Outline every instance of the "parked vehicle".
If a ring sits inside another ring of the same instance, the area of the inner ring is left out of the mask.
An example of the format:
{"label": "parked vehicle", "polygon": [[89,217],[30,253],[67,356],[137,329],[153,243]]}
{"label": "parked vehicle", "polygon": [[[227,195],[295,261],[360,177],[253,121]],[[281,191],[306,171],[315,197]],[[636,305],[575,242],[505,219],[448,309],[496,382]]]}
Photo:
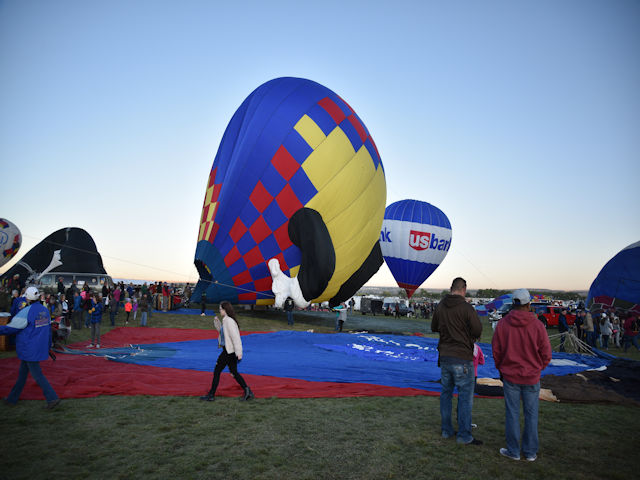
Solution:
{"label": "parked vehicle", "polygon": [[[553,305],[546,303],[531,303],[531,309],[540,319],[541,315],[545,320],[545,326],[557,326],[559,322],[559,317],[564,307]],[[574,314],[566,313],[567,325],[573,325],[575,321],[576,317]]]}
{"label": "parked vehicle", "polygon": [[362,315],[369,314],[374,315],[383,313],[383,301],[379,299],[363,297],[360,301],[360,310]]}
{"label": "parked vehicle", "polygon": [[100,293],[102,288],[106,281],[108,287],[113,289],[113,280],[109,275],[103,274],[79,273],[57,272],[53,272],[42,275],[38,282],[39,288],[46,293],[57,293],[57,286],[59,278],[62,278],[65,289],[69,288],[75,279],[79,289],[82,289],[86,283],[92,291]]}

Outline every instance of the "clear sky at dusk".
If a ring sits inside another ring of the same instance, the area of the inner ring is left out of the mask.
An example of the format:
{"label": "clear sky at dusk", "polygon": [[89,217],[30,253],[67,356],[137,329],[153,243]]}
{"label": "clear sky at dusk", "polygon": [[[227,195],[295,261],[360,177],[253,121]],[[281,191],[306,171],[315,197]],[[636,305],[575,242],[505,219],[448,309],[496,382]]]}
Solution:
{"label": "clear sky at dusk", "polygon": [[[606,261],[640,236],[640,2],[612,0],[458,1],[243,1],[61,1],[0,0],[0,164],[2,168],[1,216],[14,222],[23,232],[23,244],[18,258],[55,230],[70,226],[86,229],[95,241],[108,273],[114,277],[196,282],[197,276],[193,261],[208,174],[227,123],[242,101],[260,84],[280,76],[304,77],[325,85],[347,100],[366,124],[378,146],[386,171],[387,204],[410,197],[437,205],[450,219],[453,231],[452,247],[440,268],[422,285],[426,288],[447,288],[454,276],[463,275],[471,288],[518,288],[587,289]],[[396,285],[385,265],[368,284]]]}

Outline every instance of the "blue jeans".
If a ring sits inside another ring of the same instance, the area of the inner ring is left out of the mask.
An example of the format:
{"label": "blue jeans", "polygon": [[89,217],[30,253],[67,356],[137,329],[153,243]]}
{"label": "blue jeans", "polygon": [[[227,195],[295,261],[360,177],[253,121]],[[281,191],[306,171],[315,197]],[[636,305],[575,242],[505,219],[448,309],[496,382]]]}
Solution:
{"label": "blue jeans", "polygon": [[28,361],[22,360],[20,366],[18,378],[7,399],[9,403],[16,404],[23,389],[29,372],[43,391],[45,397],[48,403],[58,399],[57,395],[42,372],[39,361]]}
{"label": "blue jeans", "polygon": [[454,434],[454,430],[452,424],[452,401],[454,386],[458,388],[457,417],[458,425],[457,442],[466,444],[473,440],[471,433],[471,417],[473,401],[475,381],[475,375],[472,361],[451,362],[441,358],[441,374],[442,392],[440,396],[441,429],[443,437],[448,438]]}
{"label": "blue jeans", "polygon": [[147,313],[148,312],[145,311],[141,312],[141,318],[140,325],[143,326],[147,326]]}
{"label": "blue jeans", "polygon": [[533,385],[525,385],[513,383],[503,379],[505,407],[505,425],[506,447],[510,455],[515,456],[520,456],[520,401],[522,400],[524,416],[524,431],[522,437],[522,453],[527,457],[532,457],[537,454],[539,445],[538,432],[538,417],[540,382]]}

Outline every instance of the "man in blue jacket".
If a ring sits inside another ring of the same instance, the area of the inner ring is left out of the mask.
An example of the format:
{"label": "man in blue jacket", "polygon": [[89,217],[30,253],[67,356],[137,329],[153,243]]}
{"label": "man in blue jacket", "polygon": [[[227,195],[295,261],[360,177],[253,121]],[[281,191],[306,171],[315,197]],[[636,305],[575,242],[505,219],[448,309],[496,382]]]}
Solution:
{"label": "man in blue jacket", "polygon": [[8,397],[4,400],[7,405],[15,405],[19,398],[29,373],[42,389],[47,402],[46,408],[55,408],[61,401],[42,372],[40,362],[48,359],[51,342],[51,324],[49,310],[39,302],[40,293],[36,287],[28,287],[25,294],[26,299],[29,305],[18,312],[8,325],[0,327],[0,334],[5,335],[16,334],[16,348],[17,354],[21,361],[18,378]]}

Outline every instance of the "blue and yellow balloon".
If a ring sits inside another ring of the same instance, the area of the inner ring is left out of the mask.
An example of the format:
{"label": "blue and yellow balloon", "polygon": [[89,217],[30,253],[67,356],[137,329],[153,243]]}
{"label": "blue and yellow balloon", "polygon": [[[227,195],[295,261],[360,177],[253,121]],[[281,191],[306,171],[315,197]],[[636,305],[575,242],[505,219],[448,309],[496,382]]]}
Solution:
{"label": "blue and yellow balloon", "polygon": [[376,272],[383,261],[378,241],[386,199],[386,185],[383,167],[377,148],[364,123],[344,100],[326,87],[309,80],[288,77],[271,80],[252,92],[234,114],[223,136],[208,179],[194,262],[201,278],[192,297],[197,300],[203,291],[210,302],[228,300],[233,303],[256,304],[273,304],[272,279],[267,262],[276,258],[283,272],[290,277],[296,277],[305,300],[316,302],[328,300],[333,306],[349,298]]}

